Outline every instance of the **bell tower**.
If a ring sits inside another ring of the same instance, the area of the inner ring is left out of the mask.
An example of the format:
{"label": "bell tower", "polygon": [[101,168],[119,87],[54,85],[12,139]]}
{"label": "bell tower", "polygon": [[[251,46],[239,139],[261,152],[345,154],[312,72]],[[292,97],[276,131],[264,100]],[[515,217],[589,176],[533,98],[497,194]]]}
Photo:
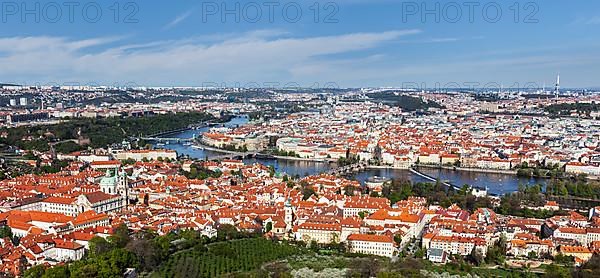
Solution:
{"label": "bell tower", "polygon": [[292,230],[293,224],[293,209],[290,199],[286,200],[284,207],[284,211],[285,215],[284,217],[284,221],[286,225],[286,232]]}
{"label": "bell tower", "polygon": [[127,173],[123,170],[119,169],[116,174],[116,179],[117,183],[116,185],[118,194],[122,196],[123,200],[123,206],[127,206],[129,202],[129,186],[127,177]]}

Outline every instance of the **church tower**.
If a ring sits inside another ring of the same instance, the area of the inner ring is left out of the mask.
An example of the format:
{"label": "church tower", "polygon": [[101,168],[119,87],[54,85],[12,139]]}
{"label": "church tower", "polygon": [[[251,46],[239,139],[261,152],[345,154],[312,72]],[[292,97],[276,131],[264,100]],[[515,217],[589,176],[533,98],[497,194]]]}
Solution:
{"label": "church tower", "polygon": [[293,208],[291,204],[291,202],[289,199],[285,201],[284,210],[285,215],[284,217],[284,221],[286,225],[286,232],[292,230],[293,224]]}
{"label": "church tower", "polygon": [[126,206],[129,202],[129,186],[126,172],[122,170],[117,168],[118,169],[110,170],[112,169],[107,170],[106,175],[101,179],[100,183],[100,187],[101,191],[107,194],[116,195],[121,195],[123,202],[123,206]]}
{"label": "church tower", "polygon": [[129,186],[128,181],[127,174],[124,170],[120,169],[119,169],[116,174],[117,178],[117,186],[117,190],[118,194],[122,196],[124,202],[124,206],[127,206],[129,203]]}

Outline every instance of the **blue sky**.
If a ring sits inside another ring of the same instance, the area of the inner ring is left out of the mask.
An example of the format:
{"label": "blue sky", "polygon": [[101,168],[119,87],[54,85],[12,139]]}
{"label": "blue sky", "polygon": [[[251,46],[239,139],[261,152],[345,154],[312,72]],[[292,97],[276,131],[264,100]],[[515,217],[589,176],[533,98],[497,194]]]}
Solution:
{"label": "blue sky", "polygon": [[[451,87],[456,86],[493,87],[499,84],[505,87],[518,87],[552,86],[556,75],[560,73],[563,87],[600,87],[600,1],[567,1],[552,0],[538,1],[476,1],[435,1],[354,0],[336,1],[305,0],[283,1],[275,6],[273,1],[167,1],[73,1],[72,2],[34,1],[2,2],[0,25],[0,81],[33,84],[85,84],[167,86],[272,86],[299,85],[309,87],[331,86],[348,87],[388,86],[421,87]],[[233,10],[231,14],[224,14],[224,9]]]}

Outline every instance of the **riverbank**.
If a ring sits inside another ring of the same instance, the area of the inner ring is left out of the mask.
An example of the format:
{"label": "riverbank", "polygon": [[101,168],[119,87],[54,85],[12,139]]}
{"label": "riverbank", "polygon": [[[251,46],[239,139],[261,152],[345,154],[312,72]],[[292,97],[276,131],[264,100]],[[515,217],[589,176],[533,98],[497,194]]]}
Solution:
{"label": "riverbank", "polygon": [[219,153],[237,155],[244,156],[250,154],[250,153],[259,155],[263,155],[268,156],[269,159],[275,159],[295,161],[301,161],[321,163],[333,163],[337,161],[333,159],[325,159],[307,158],[303,158],[288,156],[280,156],[276,155],[264,154],[260,152],[244,152],[232,151],[218,148],[210,146],[197,142],[191,146],[192,148],[206,150]]}
{"label": "riverbank", "polygon": [[384,165],[369,165],[368,164],[367,169],[381,169],[398,170],[409,170],[410,168],[397,167]]}
{"label": "riverbank", "polygon": [[[413,167],[420,168],[442,169],[446,170],[471,172],[482,173],[497,174],[512,175],[517,175],[516,171],[508,170],[483,169],[479,168],[470,168],[454,167],[434,165],[429,165],[417,164]],[[370,165],[366,168],[373,169],[379,169],[402,170],[408,170],[412,168],[398,167],[391,166],[385,165]]]}
{"label": "riverbank", "polygon": [[509,175],[517,175],[517,171],[513,170],[505,170],[493,169],[473,168],[457,167],[451,166],[429,165],[422,164],[418,164],[414,166],[416,167],[431,168],[437,169],[441,169],[457,171],[475,172],[480,173],[500,174]]}
{"label": "riverbank", "polygon": [[[477,168],[469,168],[453,167],[433,165],[427,165],[417,164],[412,167],[419,168],[444,169],[444,170],[457,171],[472,172],[479,173],[498,174],[509,175],[513,175],[517,176],[516,171],[506,170],[483,169]],[[373,169],[379,169],[402,170],[408,170],[412,168],[398,167],[383,165],[370,165],[366,168]]]}
{"label": "riverbank", "polygon": [[[428,165],[415,165],[415,167],[431,168],[436,169],[440,169],[456,171],[474,172],[479,173],[501,174],[518,176],[517,170],[503,170],[493,169],[471,168],[458,167],[450,166]],[[587,176],[587,180],[600,180],[600,176]],[[531,178],[544,179],[550,179],[553,177],[547,176],[536,176]],[[526,176],[525,178],[530,178]]]}
{"label": "riverbank", "polygon": [[191,147],[195,149],[207,150],[209,151],[226,154],[240,155],[242,156],[246,154],[242,152],[241,152],[226,150],[214,147],[209,146],[198,142],[195,142]]}
{"label": "riverbank", "polygon": [[329,159],[303,158],[289,156],[285,156],[269,155],[269,156],[275,158],[273,159],[278,159],[296,161],[305,161],[309,162],[326,163],[334,163],[337,161],[333,159]]}

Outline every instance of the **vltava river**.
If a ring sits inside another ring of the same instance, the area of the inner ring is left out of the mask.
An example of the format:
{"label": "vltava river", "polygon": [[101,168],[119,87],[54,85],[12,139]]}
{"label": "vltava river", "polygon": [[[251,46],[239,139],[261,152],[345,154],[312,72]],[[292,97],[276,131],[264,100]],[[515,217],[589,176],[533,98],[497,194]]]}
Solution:
{"label": "vltava river", "polygon": [[[429,168],[419,168],[418,170],[427,175],[444,181],[448,181],[452,184],[459,186],[466,184],[481,187],[487,187],[489,192],[497,195],[517,191],[519,184],[528,184],[545,183],[544,179],[535,179],[523,178],[512,175],[503,174],[481,173]],[[253,158],[251,159],[244,159],[245,164],[260,163],[269,166],[273,166],[276,171],[293,176],[297,175],[302,176],[313,175],[325,172],[336,165],[323,162],[300,161],[277,159],[271,159]],[[370,177],[375,176],[407,180],[414,182],[428,182],[425,179],[406,170],[396,169],[370,169],[355,174],[349,178],[355,178],[362,183]],[[201,159],[210,158],[221,154],[222,153],[194,148],[190,145],[170,143],[159,147],[175,150],[180,155],[187,155],[193,158]],[[180,133],[167,135],[170,138],[190,138],[195,135],[197,137],[208,130],[208,128],[184,131]],[[244,117],[238,117],[233,119],[224,125],[231,127],[247,124],[248,119]]]}

